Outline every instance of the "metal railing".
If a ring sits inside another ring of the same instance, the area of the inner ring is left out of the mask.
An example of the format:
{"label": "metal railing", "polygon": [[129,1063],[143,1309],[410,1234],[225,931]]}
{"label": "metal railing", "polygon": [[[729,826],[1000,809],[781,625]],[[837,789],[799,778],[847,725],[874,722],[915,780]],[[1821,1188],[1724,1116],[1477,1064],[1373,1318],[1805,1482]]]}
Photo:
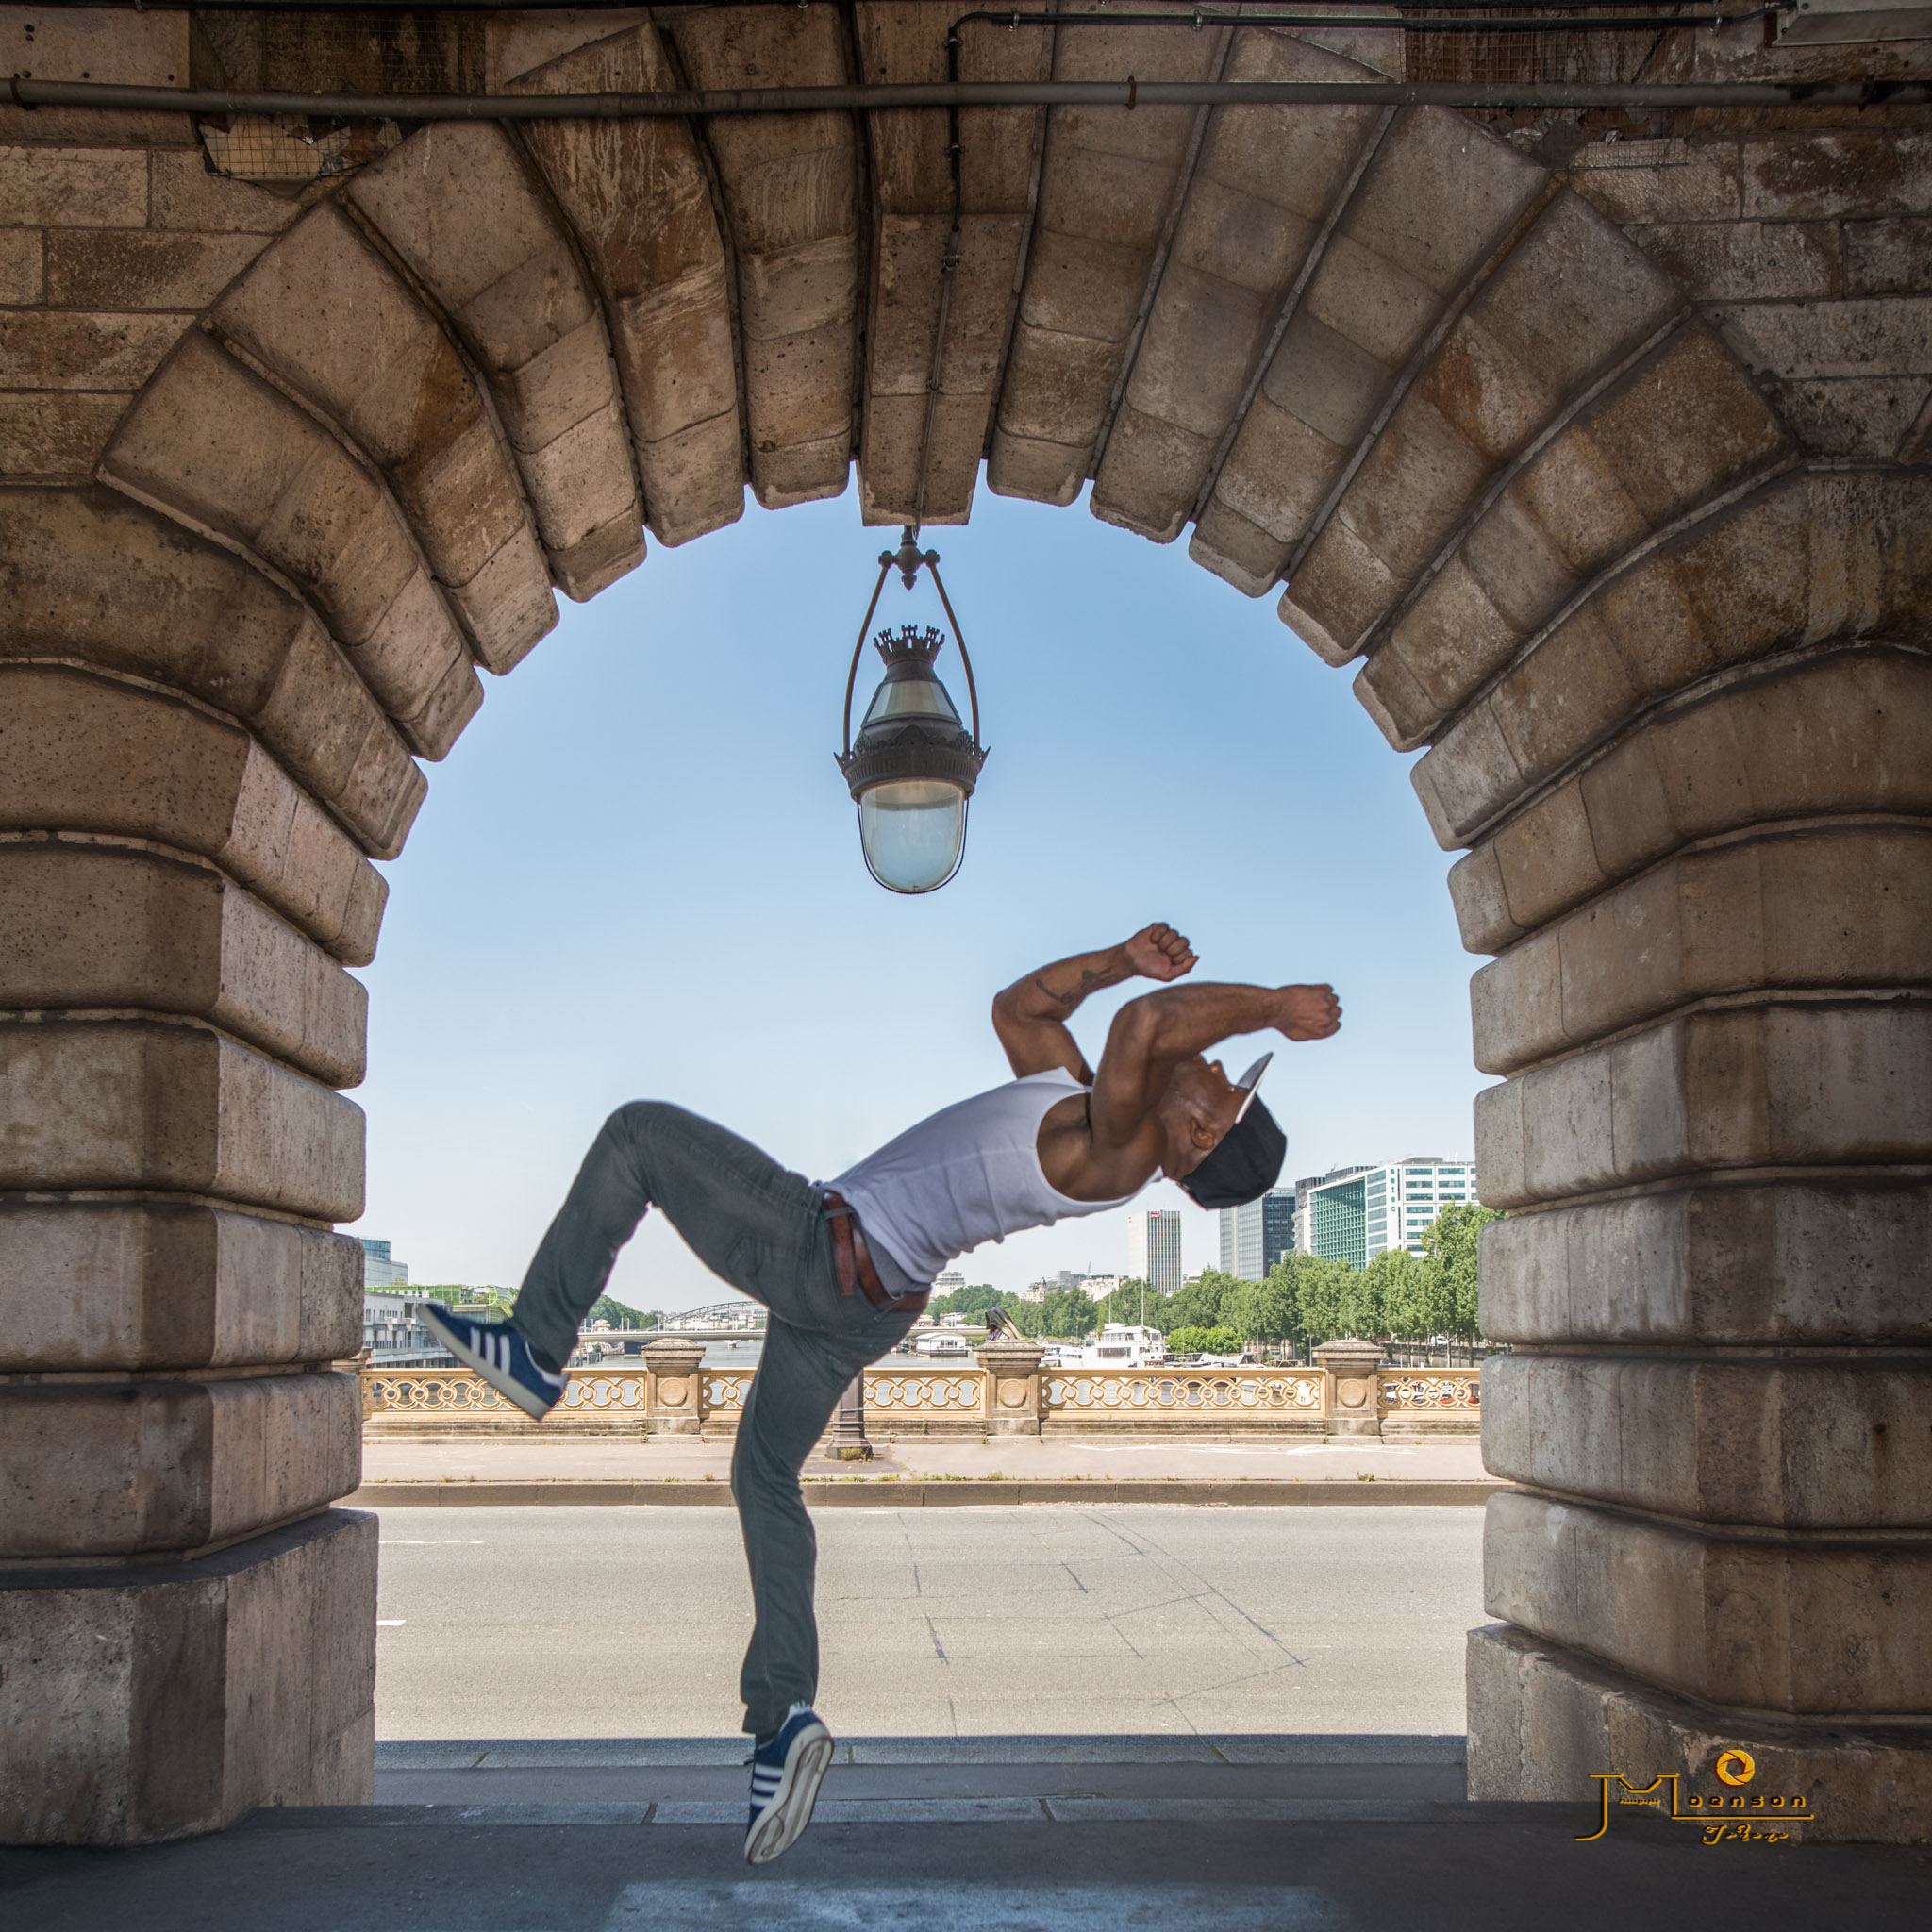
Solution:
{"label": "metal railing", "polygon": [[[869,1425],[889,1436],[897,1423],[912,1429],[1030,1426],[1033,1433],[1146,1427],[1152,1432],[1230,1425],[1312,1434],[1341,1414],[1395,1424],[1397,1433],[1433,1426],[1474,1432],[1480,1411],[1478,1368],[1373,1369],[1374,1402],[1338,1395],[1336,1376],[1324,1367],[1196,1369],[1159,1365],[1122,1370],[1039,1368],[1018,1375],[974,1362],[971,1366],[878,1365],[865,1372],[864,1391]],[[549,1427],[643,1433],[731,1432],[740,1421],[756,1371],[749,1367],[657,1366],[645,1361],[575,1370]],[[443,1427],[532,1428],[514,1407],[468,1369],[365,1366],[359,1372],[362,1417],[380,1433],[404,1435]]]}

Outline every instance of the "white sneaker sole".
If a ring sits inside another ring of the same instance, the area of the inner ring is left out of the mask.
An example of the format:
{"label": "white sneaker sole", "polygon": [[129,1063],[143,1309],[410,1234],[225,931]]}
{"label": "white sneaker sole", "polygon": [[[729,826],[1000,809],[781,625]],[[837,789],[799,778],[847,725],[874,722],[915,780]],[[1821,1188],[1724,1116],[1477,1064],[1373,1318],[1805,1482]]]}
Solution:
{"label": "white sneaker sole", "polygon": [[835,1740],[822,1727],[816,1736],[809,1735],[799,1744],[786,1769],[776,1794],[747,1834],[745,1860],[755,1866],[774,1860],[793,1844],[810,1823],[820,1784],[834,1754]]}
{"label": "white sneaker sole", "polygon": [[432,1311],[425,1308],[420,1313],[425,1326],[461,1363],[474,1371],[533,1421],[541,1421],[556,1405],[555,1401],[545,1403],[487,1361],[464,1343],[460,1337],[442,1324]]}

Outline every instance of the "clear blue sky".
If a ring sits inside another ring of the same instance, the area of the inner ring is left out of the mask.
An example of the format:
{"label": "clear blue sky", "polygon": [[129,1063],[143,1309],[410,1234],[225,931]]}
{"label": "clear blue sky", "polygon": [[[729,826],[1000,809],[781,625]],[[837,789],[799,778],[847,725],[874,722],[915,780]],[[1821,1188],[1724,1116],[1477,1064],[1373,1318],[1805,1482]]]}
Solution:
{"label": "clear blue sky", "polygon": [[[1437,850],[1397,756],[1331,671],[1280,624],[1273,597],[1251,602],[1188,559],[1093,519],[982,491],[970,527],[928,530],[974,656],[990,758],[973,806],[965,864],[945,890],[908,900],[871,883],[834,759],[846,660],[888,532],[859,525],[857,496],[766,513],[676,550],[656,548],[640,570],[563,622],[487,700],[431,785],[392,888],[371,989],[368,1211],[355,1232],[390,1238],[417,1280],[516,1283],[599,1123],[628,1098],[667,1098],[721,1120],[814,1178],[825,1178],[927,1112],[1008,1076],[986,1016],[992,992],[1027,969],[1165,919],[1191,936],[1205,978],[1333,981],[1346,1011],[1337,1039],[1281,1048],[1264,1091],[1290,1138],[1288,1179],[1343,1162],[1470,1152],[1469,957],[1459,949]],[[1012,1289],[1058,1267],[1125,1268],[1124,1209],[988,1244],[962,1263],[968,1277]],[[727,1296],[655,1214],[619,1260],[611,1291],[634,1305],[675,1309]],[[1215,1220],[1158,1181],[1141,1205],[1184,1208],[1186,1268],[1216,1265]],[[879,620],[943,623],[928,584],[908,595],[892,577]],[[1094,998],[1074,1023],[1091,1058],[1127,989]],[[941,666],[963,713],[964,685],[951,646]],[[862,671],[856,712],[877,679]]]}

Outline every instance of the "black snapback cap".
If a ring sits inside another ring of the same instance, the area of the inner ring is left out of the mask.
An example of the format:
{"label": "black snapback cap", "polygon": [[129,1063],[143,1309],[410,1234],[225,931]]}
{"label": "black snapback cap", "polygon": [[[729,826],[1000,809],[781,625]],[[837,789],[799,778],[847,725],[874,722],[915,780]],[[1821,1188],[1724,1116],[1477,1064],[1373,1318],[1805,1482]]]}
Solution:
{"label": "black snapback cap", "polygon": [[1246,1091],[1248,1096],[1234,1124],[1199,1165],[1177,1183],[1204,1209],[1245,1206],[1268,1191],[1279,1179],[1287,1146],[1287,1137],[1255,1091],[1273,1054],[1257,1061],[1237,1085]]}

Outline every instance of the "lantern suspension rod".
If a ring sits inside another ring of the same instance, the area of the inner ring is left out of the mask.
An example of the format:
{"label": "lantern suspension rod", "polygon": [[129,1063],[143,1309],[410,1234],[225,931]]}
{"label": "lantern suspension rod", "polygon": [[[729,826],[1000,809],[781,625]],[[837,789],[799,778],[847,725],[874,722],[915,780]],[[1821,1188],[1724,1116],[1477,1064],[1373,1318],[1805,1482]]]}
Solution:
{"label": "lantern suspension rod", "polygon": [[883,552],[879,559],[879,575],[859,629],[849,669],[844,696],[842,733],[844,755],[849,758],[851,752],[850,713],[858,669],[868,631],[884,586],[887,575],[895,559],[893,552]]}
{"label": "lantern suspension rod", "polygon": [[927,552],[924,560],[931,575],[958,646],[967,679],[972,718],[973,741],[976,748],[979,743],[979,719],[975,682],[963,632],[950,604],[939,569],[937,552]]}
{"label": "lantern suspension rod", "polygon": [[541,94],[311,92],[201,89],[33,78],[15,74],[0,82],[0,98],[17,107],[65,106],[115,111],[432,121],[628,120],[829,111],[1053,106],[1135,108],[1138,105],[1224,108],[1341,105],[1490,108],[1851,108],[1932,104],[1932,81],[1871,79],[1689,82],[1275,81],[1060,80],[873,83],[650,92]]}

